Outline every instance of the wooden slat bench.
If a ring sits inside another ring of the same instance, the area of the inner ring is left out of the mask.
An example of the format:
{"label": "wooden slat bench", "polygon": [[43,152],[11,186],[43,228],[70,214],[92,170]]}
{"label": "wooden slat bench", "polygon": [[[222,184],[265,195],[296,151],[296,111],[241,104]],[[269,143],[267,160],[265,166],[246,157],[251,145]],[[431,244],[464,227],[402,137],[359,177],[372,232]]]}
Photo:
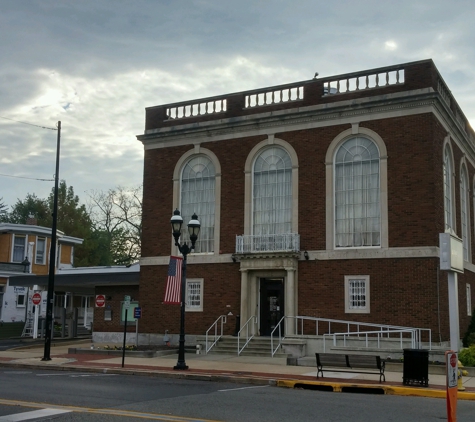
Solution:
{"label": "wooden slat bench", "polygon": [[332,353],[315,353],[316,357],[318,371],[317,372],[317,379],[320,373],[324,378],[323,369],[325,366],[325,370],[336,372],[351,372],[371,374],[379,374],[380,380],[385,381],[384,369],[385,371],[385,362],[377,355],[340,354]]}

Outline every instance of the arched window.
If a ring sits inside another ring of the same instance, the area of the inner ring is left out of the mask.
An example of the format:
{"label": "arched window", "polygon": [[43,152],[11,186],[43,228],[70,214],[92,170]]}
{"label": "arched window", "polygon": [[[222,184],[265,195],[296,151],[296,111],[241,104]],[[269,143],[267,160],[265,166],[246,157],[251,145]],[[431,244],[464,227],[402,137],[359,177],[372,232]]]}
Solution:
{"label": "arched window", "polygon": [[345,141],[337,150],[334,161],[335,247],[369,247],[381,245],[381,211],[380,188],[380,154],[377,145],[370,139],[360,136],[356,136]]}
{"label": "arched window", "polygon": [[289,154],[282,148],[278,146],[273,146],[265,149],[258,155],[255,161],[253,171],[253,191],[252,200],[253,208],[252,213],[253,235],[271,235],[288,233],[292,233],[292,163]]}
{"label": "arched window", "polygon": [[450,148],[447,144],[444,150],[443,174],[444,192],[444,213],[445,227],[446,231],[450,230],[450,229],[454,230],[454,225],[453,204],[452,199],[453,195],[452,184],[452,156]]}
{"label": "arched window", "polygon": [[468,195],[469,191],[468,184],[468,177],[466,167],[462,166],[461,172],[460,189],[461,213],[461,225],[462,233],[463,253],[463,257],[465,261],[469,261],[469,246],[470,242],[469,233],[469,213],[468,206],[469,208]]}
{"label": "arched window", "polygon": [[[200,253],[214,252],[215,207],[215,178],[216,176],[215,167],[210,159],[204,155],[195,155],[185,163],[181,174],[180,199],[180,208],[185,227],[194,212],[197,214],[201,225],[200,233],[193,252]],[[188,231],[184,228],[182,236],[184,241],[188,241]]]}

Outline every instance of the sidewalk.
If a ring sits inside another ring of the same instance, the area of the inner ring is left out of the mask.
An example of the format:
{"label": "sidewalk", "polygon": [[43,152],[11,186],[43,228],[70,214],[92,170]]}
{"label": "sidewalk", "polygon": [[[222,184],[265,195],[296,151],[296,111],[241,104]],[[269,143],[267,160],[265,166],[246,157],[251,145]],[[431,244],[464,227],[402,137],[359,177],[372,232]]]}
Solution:
{"label": "sidewalk", "polygon": [[[402,385],[402,372],[385,372],[386,381],[379,384],[379,376],[370,374],[325,372],[325,378],[316,378],[318,368],[309,366],[287,366],[286,359],[282,358],[217,355],[201,355],[186,353],[185,359],[189,369],[184,371],[172,370],[177,361],[177,354],[158,357],[125,357],[124,368],[122,368],[122,355],[110,356],[86,351],[80,354],[69,353],[70,348],[90,349],[90,341],[76,341],[72,343],[52,343],[50,353],[51,361],[42,361],[44,354],[44,344],[38,344],[7,351],[0,351],[0,366],[4,368],[13,367],[27,367],[40,369],[111,373],[125,373],[137,375],[182,378],[202,380],[227,381],[241,383],[263,385],[268,384],[291,388],[306,388],[318,390],[342,392],[364,392],[376,394],[389,394],[445,398],[445,375],[429,374],[429,387],[407,386]],[[464,392],[458,391],[458,399],[475,400],[475,377],[463,377]]]}

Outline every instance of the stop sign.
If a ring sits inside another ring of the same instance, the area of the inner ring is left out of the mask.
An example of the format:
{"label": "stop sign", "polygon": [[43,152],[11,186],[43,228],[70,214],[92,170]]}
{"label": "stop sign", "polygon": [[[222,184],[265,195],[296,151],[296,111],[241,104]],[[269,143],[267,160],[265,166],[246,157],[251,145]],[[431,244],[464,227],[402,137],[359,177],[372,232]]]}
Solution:
{"label": "stop sign", "polygon": [[32,297],[32,301],[34,305],[39,305],[41,302],[41,298],[42,300],[41,294],[37,292],[38,293],[34,293]]}
{"label": "stop sign", "polygon": [[455,353],[453,353],[452,355],[451,353],[450,359],[450,363],[453,368],[455,368],[457,364],[457,357]]}
{"label": "stop sign", "polygon": [[104,307],[105,305],[105,296],[103,295],[96,295],[96,307]]}

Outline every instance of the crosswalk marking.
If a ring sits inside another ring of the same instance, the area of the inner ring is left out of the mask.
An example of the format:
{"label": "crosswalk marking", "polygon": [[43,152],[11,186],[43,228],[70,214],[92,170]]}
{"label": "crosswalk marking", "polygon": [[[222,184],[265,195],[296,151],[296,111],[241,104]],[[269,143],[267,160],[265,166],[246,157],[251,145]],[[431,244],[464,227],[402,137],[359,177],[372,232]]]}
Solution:
{"label": "crosswalk marking", "polygon": [[0,422],[17,422],[29,420],[37,418],[50,416],[67,413],[71,413],[71,411],[69,410],[53,409],[48,408],[32,411],[9,415],[0,417]]}

